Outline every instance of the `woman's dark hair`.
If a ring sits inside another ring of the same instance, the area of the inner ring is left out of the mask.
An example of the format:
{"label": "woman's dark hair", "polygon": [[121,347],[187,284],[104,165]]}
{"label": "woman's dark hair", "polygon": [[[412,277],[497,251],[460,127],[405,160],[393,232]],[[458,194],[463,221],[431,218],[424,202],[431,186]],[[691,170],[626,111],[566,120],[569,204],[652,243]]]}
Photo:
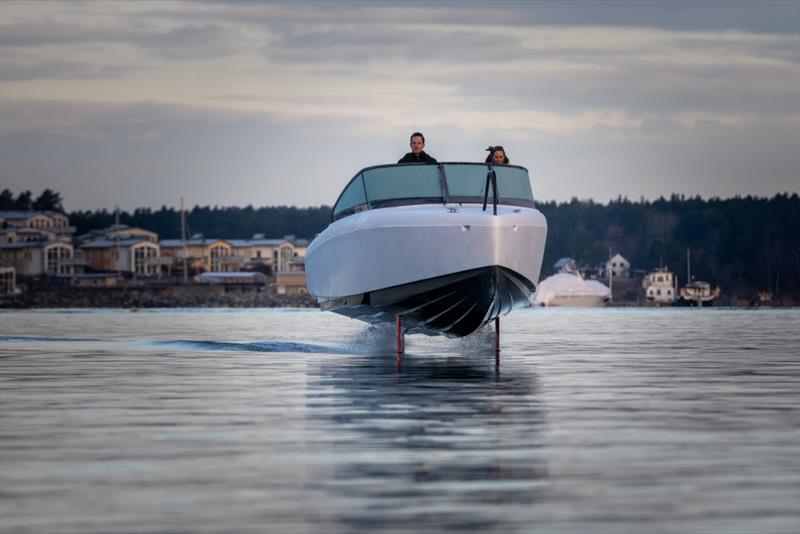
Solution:
{"label": "woman's dark hair", "polygon": [[419,132],[414,132],[410,137],[410,141],[413,141],[413,138],[418,136],[422,138],[423,143],[425,143],[425,139],[423,134]]}
{"label": "woman's dark hair", "polygon": [[504,158],[503,164],[509,164],[509,159],[505,150],[502,146],[491,146],[486,149],[489,151],[489,155],[486,158],[485,163],[491,163],[493,160],[494,153],[499,150],[503,152]]}

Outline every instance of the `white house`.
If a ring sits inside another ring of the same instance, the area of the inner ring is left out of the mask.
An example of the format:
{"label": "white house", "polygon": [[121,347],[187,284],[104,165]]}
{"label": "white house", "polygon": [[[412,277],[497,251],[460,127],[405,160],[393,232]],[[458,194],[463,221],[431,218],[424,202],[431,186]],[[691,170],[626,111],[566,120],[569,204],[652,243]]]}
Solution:
{"label": "white house", "polygon": [[615,254],[606,264],[606,276],[611,273],[612,278],[630,278],[630,264],[624,257],[619,254]]}
{"label": "white house", "polygon": [[646,275],[642,280],[642,286],[644,290],[646,300],[652,302],[659,304],[671,304],[677,297],[677,279],[666,267],[655,270]]}

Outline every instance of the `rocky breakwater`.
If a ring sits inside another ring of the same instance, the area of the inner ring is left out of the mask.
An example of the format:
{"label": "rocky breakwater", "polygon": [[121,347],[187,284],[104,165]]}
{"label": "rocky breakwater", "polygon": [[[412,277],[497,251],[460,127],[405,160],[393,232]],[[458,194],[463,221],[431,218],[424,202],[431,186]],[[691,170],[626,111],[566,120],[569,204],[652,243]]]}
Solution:
{"label": "rocky breakwater", "polygon": [[316,299],[306,294],[278,294],[272,286],[220,285],[189,284],[185,285],[154,285],[111,287],[42,287],[32,288],[19,295],[7,296],[0,298],[0,307],[7,308],[163,308],[210,307],[317,307]]}

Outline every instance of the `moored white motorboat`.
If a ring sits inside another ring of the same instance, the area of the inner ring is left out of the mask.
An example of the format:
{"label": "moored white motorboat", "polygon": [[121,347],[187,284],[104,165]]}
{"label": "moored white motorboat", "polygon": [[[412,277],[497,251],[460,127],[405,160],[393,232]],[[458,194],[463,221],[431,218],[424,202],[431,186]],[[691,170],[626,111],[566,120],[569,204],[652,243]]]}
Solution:
{"label": "moored white motorboat", "polygon": [[468,335],[495,318],[517,307],[526,306],[539,278],[547,228],[545,217],[534,207],[528,172],[524,167],[468,163],[444,163],[436,165],[387,165],[365,168],[351,180],[334,206],[332,223],[311,243],[306,254],[307,287],[324,309],[369,322],[393,322],[398,315],[403,316],[406,331],[459,337]]}
{"label": "moored white motorboat", "polygon": [[533,306],[572,307],[602,307],[610,300],[610,288],[595,280],[586,280],[576,272],[561,272],[542,280],[531,300]]}

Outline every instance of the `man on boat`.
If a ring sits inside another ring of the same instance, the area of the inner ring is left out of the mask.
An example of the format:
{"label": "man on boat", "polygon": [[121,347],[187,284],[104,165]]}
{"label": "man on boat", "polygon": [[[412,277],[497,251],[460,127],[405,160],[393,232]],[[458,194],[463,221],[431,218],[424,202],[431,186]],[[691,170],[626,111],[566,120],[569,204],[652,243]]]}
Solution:
{"label": "man on boat", "polygon": [[425,144],[425,139],[422,133],[416,132],[410,136],[410,146],[412,151],[408,153],[397,162],[400,163],[417,163],[436,164],[438,161],[423,151]]}

